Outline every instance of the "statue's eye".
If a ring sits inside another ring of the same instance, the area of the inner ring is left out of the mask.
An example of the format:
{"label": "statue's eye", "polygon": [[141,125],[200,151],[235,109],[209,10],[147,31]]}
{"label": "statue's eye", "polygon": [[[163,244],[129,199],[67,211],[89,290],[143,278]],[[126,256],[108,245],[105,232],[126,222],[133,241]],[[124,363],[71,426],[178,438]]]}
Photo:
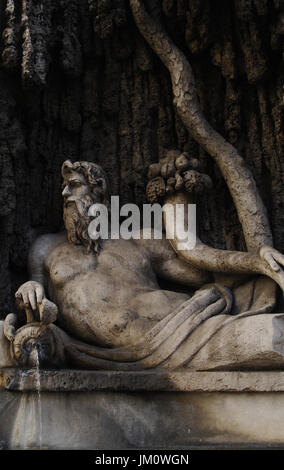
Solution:
{"label": "statue's eye", "polygon": [[82,183],[81,181],[77,180],[71,180],[69,183],[70,187],[77,187],[81,185]]}
{"label": "statue's eye", "polygon": [[101,188],[103,185],[103,180],[100,178],[99,178],[95,180],[94,184],[95,186],[99,186]]}

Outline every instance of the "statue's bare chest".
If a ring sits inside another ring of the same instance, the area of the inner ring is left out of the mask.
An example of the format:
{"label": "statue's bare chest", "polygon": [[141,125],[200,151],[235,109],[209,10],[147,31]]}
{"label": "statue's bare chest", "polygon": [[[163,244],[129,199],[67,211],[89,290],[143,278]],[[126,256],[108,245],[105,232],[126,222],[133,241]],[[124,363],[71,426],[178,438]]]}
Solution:
{"label": "statue's bare chest", "polygon": [[74,279],[77,275],[89,272],[95,269],[97,262],[96,257],[93,253],[89,253],[81,246],[72,245],[68,242],[64,242],[53,249],[48,255],[45,263],[45,267],[53,284],[57,285],[64,284],[69,280]]}
{"label": "statue's bare chest", "polygon": [[97,279],[102,278],[107,279],[110,283],[112,278],[125,277],[138,275],[142,272],[146,273],[151,270],[150,261],[147,255],[143,252],[137,249],[134,244],[125,242],[121,239],[115,242],[106,243],[99,255],[92,253],[88,253],[83,246],[78,246],[65,242],[54,248],[47,257],[45,266],[50,278],[52,284],[59,287],[65,285],[68,281],[72,281],[79,277],[87,278],[88,274],[92,276],[95,275]]}

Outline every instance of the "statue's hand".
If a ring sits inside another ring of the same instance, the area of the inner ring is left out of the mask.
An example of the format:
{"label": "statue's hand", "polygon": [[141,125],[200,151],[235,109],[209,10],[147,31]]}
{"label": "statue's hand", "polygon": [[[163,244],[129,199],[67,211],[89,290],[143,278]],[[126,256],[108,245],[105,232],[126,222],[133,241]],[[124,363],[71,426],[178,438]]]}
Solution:
{"label": "statue's hand", "polygon": [[20,287],[15,294],[16,299],[21,300],[26,308],[30,308],[35,311],[40,305],[45,297],[44,287],[38,282],[34,281],[29,281],[20,286]]}
{"label": "statue's hand", "polygon": [[267,263],[273,271],[278,272],[282,271],[283,270],[284,262],[284,255],[282,254],[272,247],[265,245],[260,248],[260,252],[259,252],[261,259],[262,259],[267,262]]}
{"label": "statue's hand", "polygon": [[260,248],[259,252],[260,258],[263,264],[263,274],[267,275],[275,281],[279,285],[284,293],[284,272],[283,268],[284,264],[284,255],[279,252],[271,246],[264,245]]}
{"label": "statue's hand", "polygon": [[35,316],[32,312],[31,309],[34,311],[38,310],[39,318],[40,322],[47,324],[53,323],[57,319],[58,309],[56,305],[51,301],[46,298],[45,293],[43,286],[39,283],[35,281],[28,281],[21,286],[16,293],[15,296],[19,303],[20,308],[24,308],[26,312],[27,318],[28,323],[36,321]]}

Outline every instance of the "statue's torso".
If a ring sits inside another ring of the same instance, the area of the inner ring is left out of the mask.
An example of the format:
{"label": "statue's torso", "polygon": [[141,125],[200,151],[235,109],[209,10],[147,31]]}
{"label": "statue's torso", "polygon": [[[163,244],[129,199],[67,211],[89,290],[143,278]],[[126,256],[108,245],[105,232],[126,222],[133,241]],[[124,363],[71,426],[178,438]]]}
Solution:
{"label": "statue's torso", "polygon": [[49,297],[56,302],[60,310],[59,321],[65,329],[75,336],[85,341],[95,343],[112,346],[119,346],[125,344],[135,344],[141,334],[145,333],[161,319],[180,305],[187,299],[188,295],[160,289],[152,267],[149,252],[132,240],[109,240],[105,241],[101,252],[98,256],[93,253],[88,253],[84,247],[73,245],[64,240],[52,249],[46,259],[45,266],[48,275],[49,285]]}

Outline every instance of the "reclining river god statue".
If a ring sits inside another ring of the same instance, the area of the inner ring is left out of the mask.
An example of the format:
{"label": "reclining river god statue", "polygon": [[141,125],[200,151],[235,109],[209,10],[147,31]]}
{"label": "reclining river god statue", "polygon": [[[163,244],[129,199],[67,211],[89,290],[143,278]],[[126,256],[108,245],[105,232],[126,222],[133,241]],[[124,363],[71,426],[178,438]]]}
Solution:
{"label": "reclining river god statue", "polygon": [[[90,222],[89,209],[95,202],[110,207],[110,193],[108,181],[103,169],[95,163],[80,161],[73,163],[67,159],[62,166],[64,208],[63,212],[65,232],[40,236],[31,247],[29,258],[30,280],[20,286],[16,294],[19,314],[8,314],[0,329],[2,366],[34,367],[37,362],[44,367],[72,367],[85,369],[140,370],[152,368],[165,369],[188,368],[194,370],[229,370],[282,368],[284,364],[284,316],[277,312],[277,296],[284,289],[284,256],[267,243],[255,251],[243,252],[220,250],[205,245],[199,239],[192,250],[180,250],[177,237],[170,241],[162,234],[162,239],[149,238],[115,239],[91,239],[88,230]],[[151,165],[148,174],[147,196],[149,201],[174,204],[196,202],[198,211],[198,197],[201,192],[210,190],[211,179],[198,171],[198,162],[187,155],[171,150],[161,163]],[[183,291],[161,289],[159,279],[183,286]],[[170,223],[165,211],[165,228]],[[257,213],[255,219],[256,229],[259,218]],[[25,320],[20,312],[25,312]]]}

